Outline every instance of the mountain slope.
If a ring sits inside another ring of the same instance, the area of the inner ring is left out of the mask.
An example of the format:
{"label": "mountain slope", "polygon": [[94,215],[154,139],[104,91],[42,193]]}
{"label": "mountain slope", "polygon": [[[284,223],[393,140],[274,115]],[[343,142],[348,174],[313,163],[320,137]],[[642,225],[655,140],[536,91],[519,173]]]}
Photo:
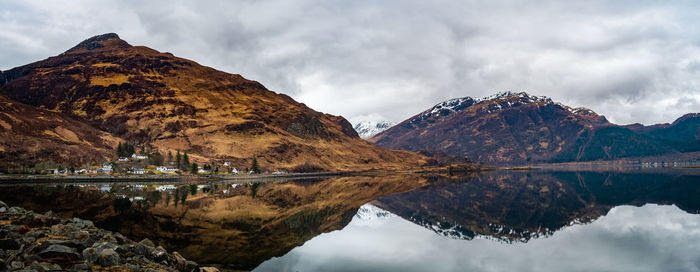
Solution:
{"label": "mountain slope", "polygon": [[[510,163],[566,161],[583,161],[663,154],[680,151],[694,151],[700,149],[698,127],[694,117],[688,117],[671,125],[646,127],[640,125],[618,126],[607,121],[605,117],[585,108],[572,108],[555,102],[548,98],[533,96],[526,93],[517,93],[507,92],[480,99],[475,99],[468,97],[445,101],[377,135],[369,140],[383,147],[416,151],[425,150],[442,151],[455,156],[462,156],[484,162],[495,163]],[[687,145],[690,136],[696,137],[692,145]]]}
{"label": "mountain slope", "polygon": [[395,125],[395,123],[383,121],[363,121],[358,123],[354,127],[354,129],[362,139],[368,139],[381,132]]}
{"label": "mountain slope", "polygon": [[136,144],[152,146],[162,151],[186,150],[195,161],[226,160],[243,166],[256,156],[264,168],[287,168],[307,163],[314,164],[330,170],[350,170],[359,168],[416,166],[422,163],[423,157],[412,153],[390,151],[378,148],[360,139],[348,121],[341,117],[317,112],[285,95],[270,91],[258,82],[248,80],[237,74],[230,74],[142,46],[131,46],[113,33],[93,37],[57,56],[2,72],[6,82],[0,89],[1,93],[19,102],[64,114],[85,122],[94,127]]}
{"label": "mountain slope", "polygon": [[65,163],[64,167],[71,165],[77,166],[87,162],[99,162],[113,154],[112,146],[116,145],[120,140],[107,133],[98,130],[62,114],[36,108],[12,101],[4,96],[0,95],[0,172],[9,168],[32,167],[35,162],[50,161]]}

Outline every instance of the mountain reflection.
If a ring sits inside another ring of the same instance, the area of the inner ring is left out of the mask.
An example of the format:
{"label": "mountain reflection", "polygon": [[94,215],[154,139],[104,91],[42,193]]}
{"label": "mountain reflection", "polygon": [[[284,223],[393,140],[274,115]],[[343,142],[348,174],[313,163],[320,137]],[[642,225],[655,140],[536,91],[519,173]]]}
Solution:
{"label": "mountain reflection", "polygon": [[673,175],[648,173],[552,172],[494,172],[473,179],[459,180],[444,179],[434,182],[430,185],[410,192],[382,197],[371,203],[377,206],[442,235],[453,238],[470,240],[477,236],[508,242],[526,242],[534,238],[551,236],[554,232],[570,225],[588,223],[604,215],[613,207],[621,205],[641,206],[648,203],[665,204],[674,204],[686,212],[697,214],[700,209],[700,183],[697,182],[700,177],[693,175]]}

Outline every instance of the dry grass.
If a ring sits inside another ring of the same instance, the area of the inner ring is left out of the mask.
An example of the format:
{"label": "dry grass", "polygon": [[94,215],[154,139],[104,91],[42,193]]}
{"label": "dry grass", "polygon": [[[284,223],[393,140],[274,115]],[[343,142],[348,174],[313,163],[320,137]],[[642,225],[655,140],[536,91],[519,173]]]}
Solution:
{"label": "dry grass", "polygon": [[94,76],[90,77],[90,86],[101,86],[105,87],[113,84],[117,85],[121,85],[122,84],[127,83],[132,76],[131,75],[119,74],[112,74],[114,75],[100,76]]}

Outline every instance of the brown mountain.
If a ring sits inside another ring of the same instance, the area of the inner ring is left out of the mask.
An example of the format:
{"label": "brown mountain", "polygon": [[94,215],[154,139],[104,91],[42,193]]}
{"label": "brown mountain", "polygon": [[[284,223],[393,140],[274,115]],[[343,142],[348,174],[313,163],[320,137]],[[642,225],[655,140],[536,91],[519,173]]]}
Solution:
{"label": "brown mountain", "polygon": [[113,148],[120,140],[107,133],[103,132],[63,114],[25,105],[11,100],[4,96],[0,95],[0,163],[0,168],[18,168],[26,166],[25,162],[32,161],[45,161],[64,162],[71,165],[79,165],[87,161],[100,161],[104,159],[106,154],[111,154]]}
{"label": "brown mountain", "polygon": [[477,100],[469,97],[447,100],[377,135],[370,140],[380,146],[393,149],[441,151],[454,156],[466,157],[487,163],[505,163],[583,161],[663,154],[682,151],[697,151],[680,149],[681,144],[690,140],[700,143],[700,133],[697,133],[697,116],[687,118],[673,125],[644,127],[639,125],[628,127],[619,126],[608,122],[606,118],[586,108],[573,108],[554,102],[550,98],[533,96],[523,93],[514,93],[508,92]]}
{"label": "brown mountain", "polygon": [[96,36],[82,42],[73,48],[57,56],[2,72],[0,93],[18,102],[65,115],[134,144],[154,147],[162,152],[179,150],[188,151],[194,161],[226,160],[242,166],[247,165],[250,158],[257,157],[264,169],[287,168],[307,163],[317,165],[329,170],[347,170],[377,167],[402,167],[419,165],[425,157],[407,152],[391,151],[378,148],[360,139],[348,121],[341,117],[317,112],[285,95],[270,91],[258,82],[203,66],[191,61],[141,46],[131,46],[113,33]]}

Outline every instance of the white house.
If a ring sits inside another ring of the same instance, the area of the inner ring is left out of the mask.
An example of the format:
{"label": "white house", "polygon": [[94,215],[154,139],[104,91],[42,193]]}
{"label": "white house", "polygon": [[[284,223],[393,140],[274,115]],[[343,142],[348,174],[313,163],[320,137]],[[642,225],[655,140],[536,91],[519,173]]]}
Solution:
{"label": "white house", "polygon": [[201,168],[196,171],[200,174],[210,174],[211,172],[211,170],[208,170]]}
{"label": "white house", "polygon": [[175,168],[164,166],[159,166],[155,169],[163,173],[173,173],[177,172],[177,169]]}
{"label": "white house", "polygon": [[137,160],[143,160],[148,159],[148,156],[146,155],[140,155],[135,153],[133,154],[132,154],[131,158]]}
{"label": "white house", "polygon": [[110,173],[113,171],[112,165],[110,164],[104,164],[101,169],[100,167],[97,172]]}
{"label": "white house", "polygon": [[231,170],[231,173],[234,174],[238,174],[239,172],[240,171],[236,168],[235,168]]}
{"label": "white house", "polygon": [[132,172],[134,173],[132,174],[136,174],[140,175],[145,174],[145,170],[142,168],[134,168]]}
{"label": "white house", "polygon": [[156,187],[156,191],[164,192],[165,191],[174,190],[177,188],[173,185],[163,185]]}
{"label": "white house", "polygon": [[232,163],[230,162],[224,162],[224,164],[223,165],[228,167],[232,165]]}
{"label": "white house", "polygon": [[128,162],[129,160],[129,158],[127,157],[119,157],[118,160],[120,162]]}

